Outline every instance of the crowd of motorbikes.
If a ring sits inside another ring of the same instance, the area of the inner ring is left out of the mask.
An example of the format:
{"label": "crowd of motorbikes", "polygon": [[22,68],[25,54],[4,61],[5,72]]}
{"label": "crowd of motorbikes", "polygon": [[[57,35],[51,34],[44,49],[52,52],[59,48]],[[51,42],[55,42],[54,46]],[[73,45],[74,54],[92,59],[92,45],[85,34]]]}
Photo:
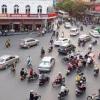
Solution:
{"label": "crowd of motorbikes", "polygon": [[[63,61],[67,63],[67,68],[66,75],[68,75],[72,73],[74,71],[76,71],[77,74],[75,80],[76,88],[75,90],[76,96],[80,96],[82,94],[86,91],[86,78],[82,72],[82,68],[84,68],[92,65],[93,67],[94,65],[94,76],[98,76],[99,72],[99,68],[95,65],[93,58],[90,55],[91,52],[89,52],[84,55],[84,56],[79,53],[71,53],[65,57],[64,56]],[[28,61],[27,59],[27,69],[23,68],[21,69],[20,74],[20,80],[27,80],[29,82],[33,82],[35,80],[39,80],[39,81],[38,85],[40,86],[44,86],[49,83],[50,79],[50,77],[43,73],[37,73],[37,72],[33,70],[30,58],[30,56]],[[53,88],[60,87],[61,89],[59,93],[58,94],[58,98],[59,100],[63,100],[68,94],[69,93],[69,89],[65,86],[65,77],[63,77],[61,73],[59,73],[55,80],[52,82],[52,86]],[[35,91],[30,91],[30,99],[28,100],[38,100],[42,97],[39,94],[35,93],[33,92]],[[53,44],[52,38],[50,41],[50,45],[48,49],[48,53],[51,53],[53,51],[53,47],[52,42]],[[43,47],[42,46],[40,56],[42,59],[45,55],[45,51]],[[7,47],[8,49],[11,45],[11,43],[9,39],[5,42],[6,49]],[[16,70],[14,66],[12,64],[11,71],[13,72],[17,71]],[[97,43],[97,41],[93,41],[92,45],[98,44]],[[100,59],[100,52],[98,55],[98,59]],[[86,99],[89,100],[95,100],[93,99]]]}

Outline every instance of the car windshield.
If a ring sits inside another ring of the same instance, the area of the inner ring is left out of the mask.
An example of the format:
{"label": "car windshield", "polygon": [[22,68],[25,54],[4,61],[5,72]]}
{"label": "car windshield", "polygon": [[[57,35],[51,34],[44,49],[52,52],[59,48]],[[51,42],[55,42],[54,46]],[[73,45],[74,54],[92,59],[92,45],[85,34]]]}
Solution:
{"label": "car windshield", "polygon": [[43,61],[41,62],[45,65],[49,64],[49,61]]}
{"label": "car windshield", "polygon": [[76,31],[75,29],[73,29],[69,31],[73,32],[77,32]]}
{"label": "car windshield", "polygon": [[22,41],[20,42],[24,44],[26,42],[24,40],[20,40]]}
{"label": "car windshield", "polygon": [[65,46],[60,46],[61,49],[65,49]]}

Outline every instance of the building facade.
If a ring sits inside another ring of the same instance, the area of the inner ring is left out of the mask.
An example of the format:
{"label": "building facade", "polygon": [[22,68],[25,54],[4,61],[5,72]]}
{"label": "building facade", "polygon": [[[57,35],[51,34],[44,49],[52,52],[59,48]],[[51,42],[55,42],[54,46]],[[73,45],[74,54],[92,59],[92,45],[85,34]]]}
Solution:
{"label": "building facade", "polygon": [[57,16],[54,12],[53,7],[53,0],[0,0],[0,28],[1,30],[5,30],[12,31],[10,30],[17,31],[32,31],[36,29],[37,27],[40,28],[44,27],[49,26],[51,25],[53,21],[56,17]]}

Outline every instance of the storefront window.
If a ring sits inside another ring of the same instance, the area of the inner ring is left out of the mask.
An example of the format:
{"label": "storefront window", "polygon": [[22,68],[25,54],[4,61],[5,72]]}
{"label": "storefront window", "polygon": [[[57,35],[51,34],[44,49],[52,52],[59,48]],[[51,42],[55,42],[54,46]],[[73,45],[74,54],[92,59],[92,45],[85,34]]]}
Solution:
{"label": "storefront window", "polygon": [[6,14],[7,12],[7,6],[6,5],[2,5],[2,14]]}
{"label": "storefront window", "polygon": [[19,7],[20,6],[16,5],[14,7],[14,14],[18,14],[19,12]]}

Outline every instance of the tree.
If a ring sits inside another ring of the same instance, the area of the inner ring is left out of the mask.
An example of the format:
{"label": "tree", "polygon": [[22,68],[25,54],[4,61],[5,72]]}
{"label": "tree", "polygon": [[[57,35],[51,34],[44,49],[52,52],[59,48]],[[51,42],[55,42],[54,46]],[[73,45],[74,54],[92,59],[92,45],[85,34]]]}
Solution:
{"label": "tree", "polygon": [[79,1],[68,0],[64,0],[64,2],[57,3],[57,5],[56,6],[60,9],[65,11],[75,13],[73,14],[81,13],[85,12],[85,11],[87,8],[86,4],[84,2],[77,0]]}

